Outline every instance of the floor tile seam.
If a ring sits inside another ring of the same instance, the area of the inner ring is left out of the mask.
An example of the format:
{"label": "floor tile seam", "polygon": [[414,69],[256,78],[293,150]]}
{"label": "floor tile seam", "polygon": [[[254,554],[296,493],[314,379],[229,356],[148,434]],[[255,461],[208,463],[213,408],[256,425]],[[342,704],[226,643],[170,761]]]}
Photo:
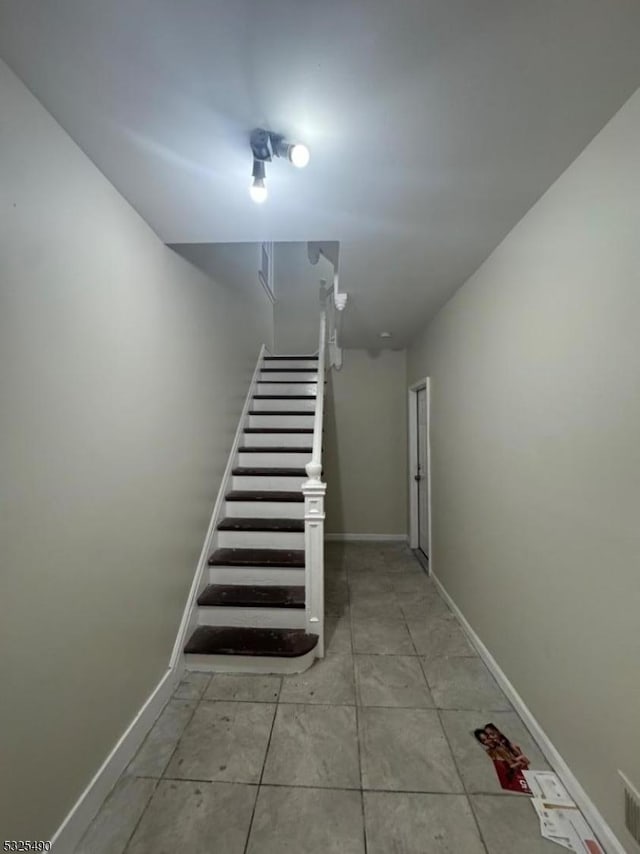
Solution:
{"label": "floor tile seam", "polygon": [[485,851],[488,854],[488,849],[485,841],[476,815],[471,802],[467,785],[463,776],[448,734],[444,725],[441,712],[442,710],[438,709],[437,712],[440,725],[446,741],[459,779],[462,785],[464,794],[482,845]]}
{"label": "floor tile seam", "polygon": [[[280,706],[307,706],[313,708],[324,707],[361,708],[419,710],[445,712],[467,713],[472,712],[491,714],[518,714],[511,709],[483,708],[467,706],[446,706],[438,705],[435,701],[429,705],[390,705],[378,703],[365,703],[358,699],[358,682],[355,678],[356,703],[323,701],[311,702],[304,700],[255,701],[251,700],[208,700],[204,702],[211,704],[222,703],[252,704]],[[161,779],[165,776],[163,772],[158,778],[153,775],[132,773],[127,776],[143,779]],[[167,764],[167,766],[173,757],[173,752]],[[405,656],[413,659],[415,656]],[[378,656],[382,657],[394,657],[392,656]]]}
{"label": "floor tile seam", "polygon": [[353,636],[353,626],[351,620],[349,620],[349,630],[353,655],[354,683],[356,706],[355,705],[356,741],[358,771],[360,786],[359,794],[362,819],[362,827],[364,854],[367,854],[368,848],[368,843],[366,829],[366,821],[364,803],[362,761],[362,756],[360,734],[360,723],[358,710],[359,692],[359,688],[358,681],[356,677],[355,660],[355,648]]}
{"label": "floor tile seam", "polygon": [[356,704],[355,711],[356,733],[357,761],[358,763],[358,770],[360,786],[359,790],[360,796],[360,803],[362,819],[362,826],[364,849],[364,854],[367,854],[368,846],[364,803],[363,780],[363,769],[360,724],[359,706]]}
{"label": "floor tile seam", "polygon": [[[312,784],[290,783],[282,783],[271,781],[256,782],[221,780],[207,778],[187,777],[167,777],[157,782],[187,783],[207,785],[238,786],[246,786],[258,790],[264,788],[277,788],[332,791],[372,793],[401,794],[413,794],[422,795],[467,798],[467,793],[463,791],[452,791],[440,789],[396,789],[367,786],[345,786],[316,783]],[[470,792],[468,795],[503,798],[509,799],[509,796],[493,792]]]}
{"label": "floor tile seam", "polygon": [[183,739],[185,733],[192,722],[195,715],[202,701],[202,700],[195,702],[194,707],[178,738],[174,747],[158,779],[159,781],[165,779],[165,775]]}
{"label": "floor tile seam", "polygon": [[244,854],[247,854],[259,795],[270,747],[283,685],[283,679],[281,676],[279,682],[278,695],[274,707],[270,730],[264,755],[259,779],[254,799],[253,806],[249,823],[247,830],[244,848],[243,847]]}
{"label": "floor tile seam", "polygon": [[[198,705],[217,703],[248,703],[268,705],[277,705],[280,700],[275,698],[267,700],[257,699],[216,698],[203,698]],[[221,673],[220,675],[231,675],[254,676],[258,677],[263,674],[252,674],[250,673],[234,674]],[[278,691],[278,696],[279,698],[280,691]]]}
{"label": "floor tile seam", "polygon": [[148,810],[149,806],[159,787],[162,778],[157,778],[153,787],[146,801],[145,805],[138,818],[122,849],[122,854],[127,854],[131,843],[142,821]]}
{"label": "floor tile seam", "polygon": [[[235,781],[186,777],[175,777],[169,776],[158,778],[147,775],[130,775],[135,779],[156,781],[160,783],[168,782],[177,783],[196,783],[204,785],[229,786],[267,787],[325,789],[341,791],[361,791],[358,787],[351,788],[338,786],[294,784],[288,783]],[[455,795],[462,797],[472,797],[476,796],[520,800],[530,797],[526,794],[504,790],[498,791],[486,789],[477,789],[467,787],[465,792],[428,791],[412,790],[414,794],[426,794]],[[363,787],[362,792],[374,792],[385,791],[391,793],[411,793],[411,790],[383,790]]]}

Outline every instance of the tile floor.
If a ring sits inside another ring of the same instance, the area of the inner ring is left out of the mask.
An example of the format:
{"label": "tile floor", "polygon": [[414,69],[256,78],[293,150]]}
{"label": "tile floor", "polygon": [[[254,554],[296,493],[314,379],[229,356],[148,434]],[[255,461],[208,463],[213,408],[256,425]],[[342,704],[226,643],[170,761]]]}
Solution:
{"label": "tile floor", "polygon": [[326,551],[327,657],[304,674],[291,677],[187,674],[77,848],[77,854],[169,854],[182,849],[190,854],[466,854],[551,854],[559,849],[540,837],[538,821],[527,797],[501,792],[491,763],[472,737],[472,729],[492,720],[521,746],[536,768],[548,767],[535,743],[472,648],[430,581],[407,547],[395,544],[330,544]]}

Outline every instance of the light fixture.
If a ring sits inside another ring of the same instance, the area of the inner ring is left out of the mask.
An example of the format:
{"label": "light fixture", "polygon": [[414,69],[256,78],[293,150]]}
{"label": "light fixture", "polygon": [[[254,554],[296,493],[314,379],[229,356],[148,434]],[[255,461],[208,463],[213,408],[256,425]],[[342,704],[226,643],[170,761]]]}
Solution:
{"label": "light fixture", "polygon": [[265,183],[265,166],[263,161],[254,158],[252,174],[253,180],[249,189],[251,199],[257,204],[261,204],[267,199],[268,193]]}
{"label": "light fixture", "polygon": [[259,204],[263,203],[268,198],[268,192],[264,180],[265,179],[254,179],[249,189],[251,199],[256,203]]}
{"label": "light fixture", "polygon": [[288,154],[290,161],[298,168],[302,168],[306,167],[310,159],[310,153],[308,148],[303,144],[298,143],[290,146]]}
{"label": "light fixture", "polygon": [[270,162],[274,156],[288,159],[296,168],[303,168],[308,164],[310,157],[309,149],[304,144],[287,142],[284,137],[261,128],[256,128],[250,134],[250,144],[253,156],[253,179],[250,189],[250,196],[255,203],[263,203],[267,197],[267,189],[265,185],[265,162]]}
{"label": "light fixture", "polygon": [[388,339],[392,337],[392,333],[385,331],[381,332],[380,331],[379,337],[383,339]]}

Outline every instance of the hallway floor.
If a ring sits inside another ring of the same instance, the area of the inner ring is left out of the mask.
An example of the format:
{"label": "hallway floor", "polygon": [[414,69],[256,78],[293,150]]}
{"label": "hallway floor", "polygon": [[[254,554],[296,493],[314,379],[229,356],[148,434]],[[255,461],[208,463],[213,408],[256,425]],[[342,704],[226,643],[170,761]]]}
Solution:
{"label": "hallway floor", "polygon": [[560,849],[541,838],[538,819],[527,797],[501,791],[492,764],[473,736],[474,729],[492,721],[530,757],[532,769],[549,767],[534,742],[485,667],[468,644],[455,619],[406,545],[378,544],[328,544],[326,573],[327,657],[299,677],[187,674],[76,850],[81,854],[170,854],[181,850],[193,854],[451,854],[550,854]]}

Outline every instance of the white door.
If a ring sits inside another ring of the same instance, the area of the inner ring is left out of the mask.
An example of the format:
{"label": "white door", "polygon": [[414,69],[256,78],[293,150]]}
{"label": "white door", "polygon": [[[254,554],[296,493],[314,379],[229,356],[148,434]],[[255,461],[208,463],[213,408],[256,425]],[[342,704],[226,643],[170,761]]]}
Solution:
{"label": "white door", "polygon": [[428,558],[429,554],[429,493],[428,486],[429,482],[428,461],[427,431],[428,427],[428,415],[427,392],[426,388],[422,388],[417,391],[417,423],[416,427],[417,443],[417,470],[414,476],[417,482],[418,512],[418,547]]}

